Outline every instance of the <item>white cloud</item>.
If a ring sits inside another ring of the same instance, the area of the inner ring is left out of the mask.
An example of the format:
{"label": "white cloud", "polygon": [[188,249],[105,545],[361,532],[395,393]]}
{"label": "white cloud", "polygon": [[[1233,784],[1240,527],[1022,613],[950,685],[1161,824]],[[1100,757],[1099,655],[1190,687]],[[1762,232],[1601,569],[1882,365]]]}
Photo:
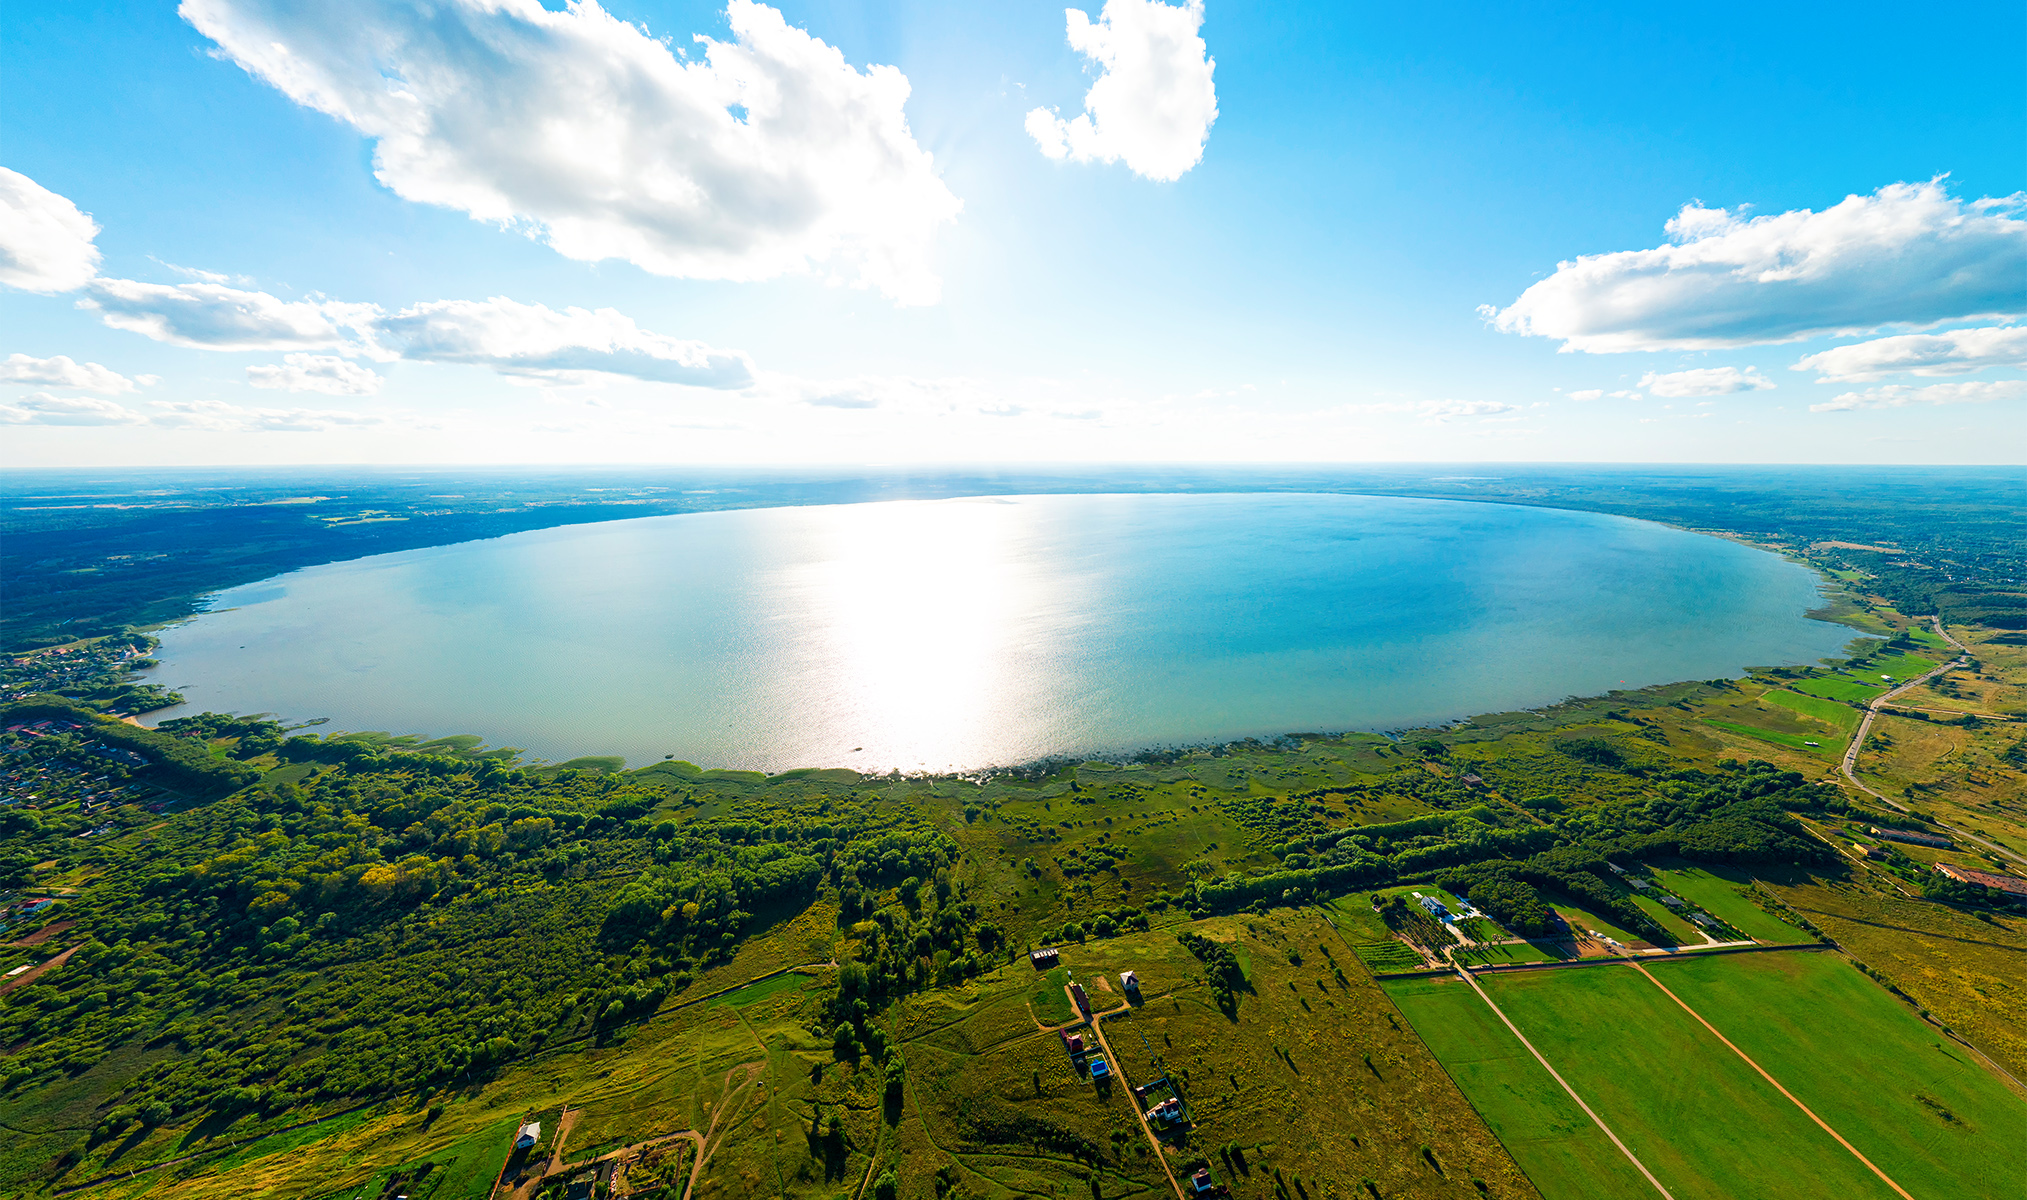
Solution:
{"label": "white cloud", "polygon": [[1968,373],[1988,367],[2027,365],[2027,325],[1962,329],[1944,333],[1900,335],[1835,348],[1802,358],[1791,369],[1820,371],[1825,377],[1818,382],[1867,381],[1903,371],[1924,377]]}
{"label": "white cloud", "polygon": [[[22,353],[13,353],[0,366],[0,384],[21,384],[78,389],[108,394],[133,392],[137,382],[97,363],[78,363],[64,355],[38,359]],[[153,382],[145,376],[143,382]]]}
{"label": "white cloud", "polygon": [[31,394],[11,403],[0,405],[0,425],[99,426],[145,424],[146,418],[114,401],[85,397],[58,397],[45,392]]}
{"label": "white cloud", "polygon": [[1605,394],[1602,389],[1585,389],[1568,393],[1569,398],[1578,401],[1591,401],[1599,399]]}
{"label": "white cloud", "polygon": [[1566,260],[1504,310],[1481,309],[1500,331],[1561,339],[1563,351],[1609,352],[1722,348],[1786,342],[1827,334],[1853,334],[1895,325],[1920,327],[1945,321],[2027,314],[2027,194],[1964,203],[1950,196],[1940,181],[1889,185],[1868,196],[1853,195],[1819,214],[1806,209],[1748,219],[1729,211],[1690,204],[1666,225],[1673,244]]}
{"label": "white cloud", "polygon": [[1692,369],[1668,373],[1647,373],[1640,381],[1639,386],[1648,389],[1655,396],[1675,398],[1730,394],[1775,388],[1775,383],[1758,373],[1756,368],[1748,367],[1742,371],[1734,367],[1721,367]]}
{"label": "white cloud", "polygon": [[369,368],[336,356],[291,353],[285,356],[284,364],[249,366],[247,372],[249,385],[256,388],[285,390],[292,393],[311,392],[341,396],[377,394],[384,382],[384,378]]}
{"label": "white cloud", "polygon": [[285,301],[263,292],[246,291],[212,283],[160,284],[102,278],[91,281],[88,295],[78,306],[98,312],[105,325],[180,346],[223,351],[246,351],[347,348],[357,352],[372,352],[371,328],[380,311],[374,306],[322,300]]}
{"label": "white cloud", "polygon": [[[209,283],[157,284],[101,278],[79,305],[97,311],[106,324],[176,345],[221,351],[333,351],[385,361],[398,359],[488,366],[505,373],[567,382],[593,372],[702,387],[737,388],[752,382],[752,364],[746,355],[646,331],[617,310],[554,309],[498,296],[485,301],[432,300],[388,315],[376,305],[317,299],[293,301]],[[306,373],[287,366],[249,368],[254,386],[358,395],[377,390],[379,376],[362,367]]]}
{"label": "white cloud", "polygon": [[22,174],[0,166],[0,284],[36,293],[60,293],[81,287],[95,275],[101,254],[93,242],[100,228],[70,200],[44,188]]}
{"label": "white cloud", "polygon": [[1066,9],[1068,44],[1098,66],[1101,73],[1085,96],[1085,113],[1067,120],[1044,108],[1029,111],[1024,126],[1047,157],[1080,161],[1124,162],[1135,173],[1154,180],[1175,181],[1198,163],[1218,112],[1213,82],[1214,62],[1198,32],[1203,20],[1202,0],[1172,6],[1151,0],[1107,0],[1095,24],[1083,10]]}
{"label": "white cloud", "polygon": [[910,132],[904,112],[910,82],[891,65],[854,69],[838,50],[787,23],[776,9],[748,0],[729,0],[731,42],[698,37],[703,55],[686,61],[642,28],[617,19],[589,0],[551,12],[535,0],[321,0],[183,0],[179,12],[233,61],[296,101],[342,120],[376,141],[375,176],[403,198],[460,210],[479,220],[520,226],[567,257],[583,261],[622,259],[663,276],[748,281],[773,278],[826,262],[904,303],[934,303],[941,285],[929,265],[931,241],[961,209]]}
{"label": "white cloud", "polygon": [[597,372],[699,387],[739,388],[753,381],[752,364],[743,352],[727,351],[642,330],[632,319],[612,309],[588,310],[571,306],[561,311],[496,296],[486,301],[439,301],[415,305],[379,322],[376,331],[407,360],[483,364],[512,374],[558,377]]}
{"label": "white cloud", "polygon": [[391,423],[383,416],[343,411],[246,407],[218,401],[162,402],[150,402],[159,411],[151,421],[158,426],[218,432],[319,432],[335,428],[356,428],[382,426]]}
{"label": "white cloud", "polygon": [[1841,394],[1830,401],[1809,406],[1811,412],[1825,412],[1989,402],[2027,398],[2027,380],[2000,380],[1926,385],[1928,386],[1894,385]]}

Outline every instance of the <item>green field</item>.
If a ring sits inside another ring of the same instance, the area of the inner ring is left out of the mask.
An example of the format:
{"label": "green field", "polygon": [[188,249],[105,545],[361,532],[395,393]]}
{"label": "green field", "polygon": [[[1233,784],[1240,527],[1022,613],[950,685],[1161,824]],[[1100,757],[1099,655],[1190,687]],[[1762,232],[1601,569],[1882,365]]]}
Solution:
{"label": "green field", "polygon": [[1390,982],[1382,985],[1546,1200],[1607,1200],[1653,1194],[1648,1184],[1563,1090],[1461,980],[1452,977]]}
{"label": "green field", "polygon": [[1928,1026],[1836,954],[1787,952],[1682,959],[1653,965],[1653,974],[1915,1196],[2017,1197],[2027,1179],[2027,1103],[1976,1062],[1968,1051]]}
{"label": "green field", "polygon": [[1630,897],[1634,903],[1678,939],[1678,944],[1693,946],[1705,942],[1705,936],[1701,929],[1687,920],[1676,911],[1646,893],[1636,892]]}
{"label": "green field", "polygon": [[1859,721],[1860,713],[1846,704],[1816,696],[1807,695],[1783,689],[1773,689],[1764,694],[1763,700],[1820,721],[1847,735]]}
{"label": "green field", "polygon": [[[2009,1197],[2027,1175],[2027,1103],[1834,954],[1782,953],[1668,959],[1648,969],[1903,1187],[1919,1197]],[[1624,966],[1481,976],[1486,992],[1677,1198],[1892,1197],[1895,1193],[1646,977]],[[1488,1008],[1455,980],[1413,980],[1384,986],[1547,1198],[1652,1194]]]}
{"label": "green field", "polygon": [[1886,688],[1864,684],[1849,675],[1829,675],[1800,682],[1792,685],[1793,691],[1838,701],[1854,701],[1867,702],[1884,692]]}
{"label": "green field", "polygon": [[[1822,738],[1806,739],[1798,735],[1780,732],[1713,718],[1705,718],[1707,724],[1732,733],[1768,742],[1788,749],[1815,754],[1832,754],[1842,748],[1834,744],[1824,745]],[[1818,745],[1809,745],[1814,740]]]}
{"label": "green field", "polygon": [[1804,943],[1812,940],[1804,931],[1770,914],[1739,893],[1738,888],[1750,883],[1750,877],[1729,868],[1682,863],[1652,869],[1652,873],[1662,885],[1757,941],[1775,943]]}
{"label": "green field", "polygon": [[[1827,1195],[1853,1200],[1891,1200],[1894,1193],[1634,968],[1611,965],[1481,977],[1481,984],[1522,1031],[1678,1200],[1819,1200]],[[1497,1018],[1487,1011],[1482,1020],[1496,1026]]]}

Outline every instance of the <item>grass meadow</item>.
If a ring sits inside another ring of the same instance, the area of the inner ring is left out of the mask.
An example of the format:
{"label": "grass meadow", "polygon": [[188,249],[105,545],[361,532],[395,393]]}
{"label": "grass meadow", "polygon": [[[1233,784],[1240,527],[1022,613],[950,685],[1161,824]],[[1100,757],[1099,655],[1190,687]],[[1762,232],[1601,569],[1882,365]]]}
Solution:
{"label": "grass meadow", "polygon": [[1917,1196],[2017,1197],[2027,1176],[2027,1100],[2011,1091],[1965,1049],[1925,1023],[1836,954],[1776,953],[1682,959],[1649,966],[1658,979],[1694,1008],[1904,1188]]}
{"label": "grass meadow", "polygon": [[1751,883],[1751,877],[1726,867],[1683,862],[1654,868],[1650,871],[1662,885],[1757,941],[1780,944],[1808,942],[1812,940],[1806,932],[1771,914],[1740,893],[1739,889]]}
{"label": "grass meadow", "polygon": [[[1617,964],[1491,976],[1480,981],[1493,999],[1678,1200],[1818,1200],[1829,1195],[1851,1200],[1893,1200],[1893,1192],[1634,968]],[[1487,1010],[1482,1020],[1496,1024],[1497,1018]]]}

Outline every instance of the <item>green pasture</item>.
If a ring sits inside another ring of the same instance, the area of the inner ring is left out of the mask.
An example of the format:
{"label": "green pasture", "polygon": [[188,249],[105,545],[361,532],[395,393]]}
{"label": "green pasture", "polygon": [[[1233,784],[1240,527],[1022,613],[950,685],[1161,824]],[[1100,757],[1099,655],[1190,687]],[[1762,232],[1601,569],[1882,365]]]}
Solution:
{"label": "green pasture", "polygon": [[1653,974],[1909,1192],[1919,1197],[2017,1198],[2027,1177],[2027,1103],[1976,1061],[1971,1052],[1929,1026],[1836,954],[1785,952],[1681,959],[1653,965]]}
{"label": "green pasture", "polygon": [[1450,977],[1385,982],[1382,986],[1546,1200],[1607,1200],[1653,1194],[1645,1180],[1466,984]]}
{"label": "green pasture", "polygon": [[1757,941],[1776,943],[1804,943],[1812,940],[1805,932],[1770,914],[1739,893],[1737,889],[1750,883],[1750,877],[1729,868],[1679,863],[1663,867],[1651,867],[1650,872],[1665,887]]}
{"label": "green pasture", "polygon": [[1884,692],[1886,688],[1862,683],[1851,676],[1842,674],[1833,674],[1810,679],[1790,685],[1794,691],[1830,700],[1868,702]]}
{"label": "green pasture", "polygon": [[1895,1200],[1892,1191],[1634,967],[1614,965],[1480,976],[1480,983],[1517,1026],[1678,1200],[1822,1200]]}
{"label": "green pasture", "polygon": [[[1729,721],[1706,717],[1705,723],[1731,733],[1763,741],[1805,753],[1830,754],[1839,749],[1834,745],[1825,745],[1822,738],[1806,739],[1796,734],[1784,733]],[[1810,741],[1819,742],[1817,746],[1808,745]]]}
{"label": "green pasture", "polygon": [[1554,910],[1560,914],[1572,929],[1579,932],[1594,930],[1614,938],[1624,944],[1629,944],[1646,939],[1573,904],[1560,894],[1550,893],[1545,896]]}
{"label": "green pasture", "polygon": [[800,991],[811,982],[810,977],[794,972],[788,972],[716,997],[708,1003],[713,1006],[730,1005],[734,1007],[743,1007],[778,995],[783,992]]}
{"label": "green pasture", "polygon": [[1644,892],[1632,891],[1629,897],[1632,901],[1678,940],[1679,944],[1693,946],[1702,943],[1705,939],[1703,931],[1676,911]]}
{"label": "green pasture", "polygon": [[1822,722],[1847,736],[1860,720],[1860,713],[1845,703],[1782,689],[1773,689],[1764,694],[1762,698],[1767,703],[1774,704]]}

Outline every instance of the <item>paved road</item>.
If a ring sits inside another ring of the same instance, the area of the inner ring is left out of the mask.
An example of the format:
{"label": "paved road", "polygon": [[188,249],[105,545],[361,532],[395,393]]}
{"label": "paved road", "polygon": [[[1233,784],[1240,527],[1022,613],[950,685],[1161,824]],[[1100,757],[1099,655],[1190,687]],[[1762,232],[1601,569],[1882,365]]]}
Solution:
{"label": "paved road", "polygon": [[[1894,810],[1906,813],[1908,808],[1861,781],[1856,772],[1856,762],[1875,719],[1883,707],[1895,697],[1968,663],[1971,655],[1970,649],[1947,632],[1938,616],[1931,619],[1936,633],[1961,652],[1960,656],[1915,679],[1899,685],[1875,698],[1868,706],[1860,726],[1853,736],[1841,763],[1842,773],[1851,784]],[[1939,820],[1932,821],[1956,837],[1979,845],[2026,865],[2027,858],[2005,847]]]}

